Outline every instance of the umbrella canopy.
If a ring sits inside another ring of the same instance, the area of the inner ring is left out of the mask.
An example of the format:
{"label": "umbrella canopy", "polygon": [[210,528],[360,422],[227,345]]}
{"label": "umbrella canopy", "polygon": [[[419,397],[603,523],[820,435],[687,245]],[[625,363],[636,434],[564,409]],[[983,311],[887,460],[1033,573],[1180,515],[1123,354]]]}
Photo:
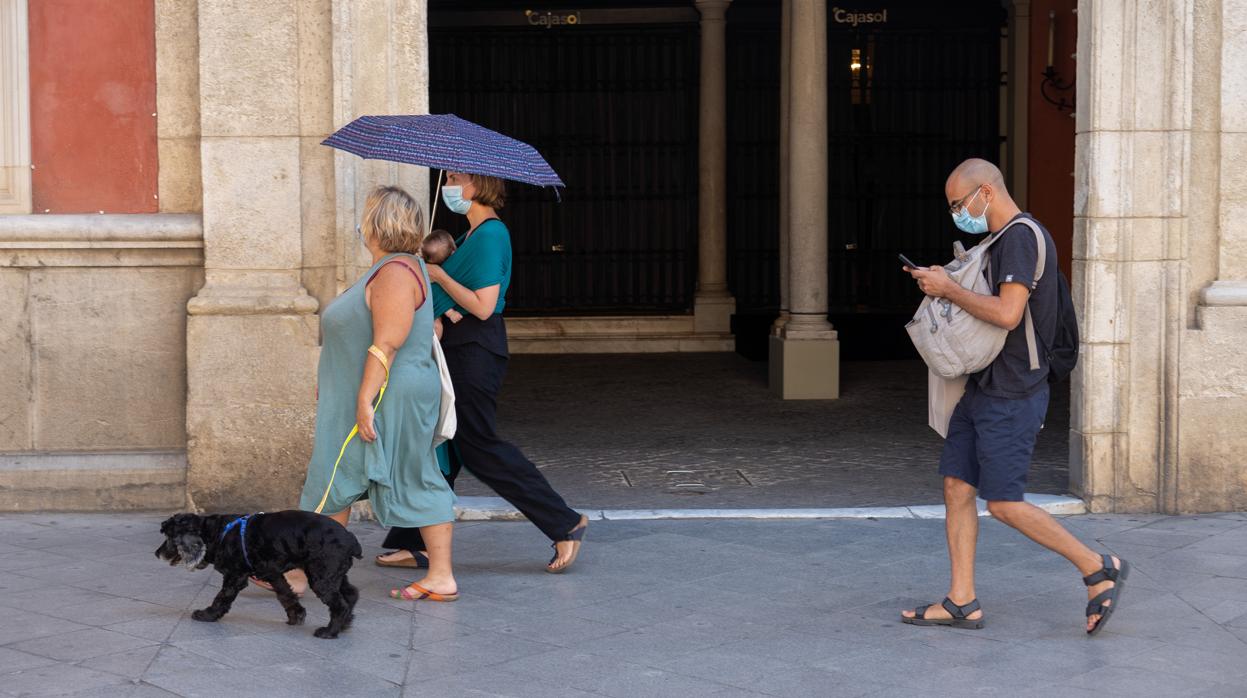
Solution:
{"label": "umbrella canopy", "polygon": [[457,172],[491,176],[541,186],[565,187],[564,183],[539,153],[532,146],[451,114],[362,116],[341,128],[321,143],[369,159],[379,159]]}

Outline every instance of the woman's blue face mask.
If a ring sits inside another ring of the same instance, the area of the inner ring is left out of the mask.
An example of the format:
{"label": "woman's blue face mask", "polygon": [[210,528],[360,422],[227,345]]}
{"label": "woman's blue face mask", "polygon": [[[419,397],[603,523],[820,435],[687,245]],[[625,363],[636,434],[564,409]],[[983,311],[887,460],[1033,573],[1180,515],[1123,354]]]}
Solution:
{"label": "woman's blue face mask", "polygon": [[471,200],[465,199],[462,195],[462,186],[456,185],[446,185],[441,188],[443,202],[451,211],[461,215],[466,215],[472,204]]}

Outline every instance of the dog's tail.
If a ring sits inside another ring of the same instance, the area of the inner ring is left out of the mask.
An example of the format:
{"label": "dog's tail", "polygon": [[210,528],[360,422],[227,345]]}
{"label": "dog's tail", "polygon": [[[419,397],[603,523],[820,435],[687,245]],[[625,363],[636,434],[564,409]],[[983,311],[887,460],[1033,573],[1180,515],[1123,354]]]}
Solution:
{"label": "dog's tail", "polygon": [[356,559],[362,559],[362,547],[357,538],[352,534],[353,545],[351,549],[351,555]]}

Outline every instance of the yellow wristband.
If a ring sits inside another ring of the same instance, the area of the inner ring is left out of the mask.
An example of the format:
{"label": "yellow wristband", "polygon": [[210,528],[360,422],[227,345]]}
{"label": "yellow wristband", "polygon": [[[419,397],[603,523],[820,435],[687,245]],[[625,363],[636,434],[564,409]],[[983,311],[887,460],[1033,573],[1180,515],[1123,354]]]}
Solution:
{"label": "yellow wristband", "polygon": [[389,362],[383,350],[382,350],[375,345],[371,345],[368,349],[368,352],[380,361],[386,373],[386,382],[388,382],[389,372]]}

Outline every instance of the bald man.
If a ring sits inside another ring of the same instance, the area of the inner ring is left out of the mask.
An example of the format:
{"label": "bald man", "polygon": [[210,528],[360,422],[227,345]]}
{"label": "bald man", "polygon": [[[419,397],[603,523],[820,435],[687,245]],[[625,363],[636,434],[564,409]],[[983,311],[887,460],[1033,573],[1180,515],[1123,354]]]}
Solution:
{"label": "bald man", "polygon": [[1042,427],[1049,399],[1047,351],[1039,350],[1040,368],[1032,371],[1022,319],[1028,303],[1040,347],[1052,346],[1057,327],[1058,261],[1052,238],[1043,228],[1047,270],[1035,284],[1038,249],[1035,233],[1018,219],[1026,216],[1010,197],[998,168],[986,160],[972,159],[961,163],[946,180],[945,193],[955,225],[967,234],[999,234],[989,252],[995,287],[992,295],[977,294],[957,284],[938,266],[916,270],[905,266],[925,295],[945,298],[977,318],[1009,330],[1003,350],[986,369],[968,377],[965,393],[953,413],[940,461],[946,512],[946,529],[951,565],[951,588],[943,602],[901,612],[903,622],[916,625],[982,628],[985,620],[975,592],[974,569],[978,524],[975,495],[983,497],[992,516],[1071,561],[1084,576],[1090,601],[1086,610],[1086,632],[1093,635],[1103,628],[1115,608],[1130,566],[1118,557],[1098,554],[1076,539],[1048,513],[1022,500],[1037,434]]}

